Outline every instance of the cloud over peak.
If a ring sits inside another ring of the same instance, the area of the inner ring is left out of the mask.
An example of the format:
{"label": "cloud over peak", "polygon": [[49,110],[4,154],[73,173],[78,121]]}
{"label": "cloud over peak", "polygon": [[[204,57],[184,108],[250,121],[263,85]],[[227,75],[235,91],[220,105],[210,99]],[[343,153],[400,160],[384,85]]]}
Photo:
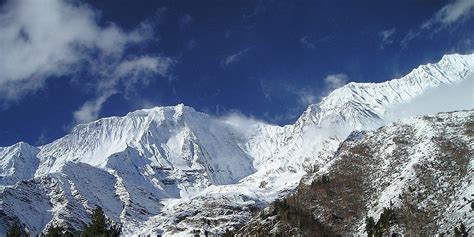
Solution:
{"label": "cloud over peak", "polygon": [[333,90],[343,86],[348,83],[349,78],[346,74],[340,73],[338,74],[330,74],[325,77],[324,81],[328,90],[332,91]]}
{"label": "cloud over peak", "polygon": [[129,90],[134,88],[135,84],[148,84],[150,76],[157,75],[164,77],[168,76],[169,69],[175,64],[175,60],[167,57],[155,56],[156,57],[146,56],[142,56],[136,58],[125,60],[113,65],[113,69],[105,72],[102,79],[97,86],[97,91],[98,97],[92,99],[83,104],[79,109],[74,112],[75,123],[84,123],[92,121],[98,118],[101,108],[108,98],[119,92],[117,90],[118,85],[123,85],[126,89],[125,93]]}

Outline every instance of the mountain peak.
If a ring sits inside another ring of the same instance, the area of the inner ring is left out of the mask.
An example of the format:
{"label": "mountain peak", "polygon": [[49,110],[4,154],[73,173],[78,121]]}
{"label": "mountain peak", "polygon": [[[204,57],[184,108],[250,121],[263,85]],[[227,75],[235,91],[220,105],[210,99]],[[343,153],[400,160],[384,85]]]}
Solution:
{"label": "mountain peak", "polygon": [[198,116],[206,116],[208,115],[203,113],[197,112],[193,107],[187,106],[182,103],[172,106],[159,106],[151,108],[137,110],[129,113],[124,117],[147,117],[158,120],[169,119],[173,119],[171,120],[177,121],[183,118],[183,116],[191,116],[189,117]]}
{"label": "mountain peak", "polygon": [[167,106],[157,106],[150,108],[141,109],[127,113],[130,114],[145,114],[162,111],[180,111],[189,110],[193,111],[195,110],[191,107],[187,106],[182,103],[179,103],[179,104]]}
{"label": "mountain peak", "polygon": [[27,179],[32,178],[39,163],[37,156],[39,149],[24,142],[20,142],[8,147],[0,147],[0,185],[12,185],[18,181]]}
{"label": "mountain peak", "polygon": [[462,54],[452,54],[448,55],[444,55],[438,63],[422,65],[414,69],[408,74],[400,78],[378,83],[363,83],[351,82],[333,91],[327,96],[322,99],[320,103],[311,105],[307,109],[297,121],[312,121],[315,125],[328,124],[345,124],[352,128],[360,129],[375,125],[380,125],[381,119],[386,113],[387,107],[392,106],[395,104],[407,102],[423,94],[430,88],[435,88],[445,84],[457,83],[464,80],[474,73],[474,54],[460,55]]}
{"label": "mountain peak", "polygon": [[454,64],[458,63],[465,64],[470,64],[474,63],[474,53],[468,54],[461,54],[455,53],[453,54],[448,54],[444,55],[438,63],[439,64]]}

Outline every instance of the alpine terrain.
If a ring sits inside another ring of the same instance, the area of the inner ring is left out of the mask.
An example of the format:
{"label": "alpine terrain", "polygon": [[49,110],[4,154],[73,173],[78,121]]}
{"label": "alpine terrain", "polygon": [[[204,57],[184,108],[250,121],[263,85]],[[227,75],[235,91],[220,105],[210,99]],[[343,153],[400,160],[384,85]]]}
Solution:
{"label": "alpine terrain", "polygon": [[[279,126],[237,116],[217,118],[181,105],[138,110],[121,117],[111,117],[76,126],[65,136],[43,146],[35,147],[22,142],[0,149],[0,235],[4,235],[11,224],[17,222],[30,234],[39,234],[54,225],[80,231],[90,220],[90,214],[96,206],[102,207],[106,216],[116,223],[121,223],[123,235],[155,234],[174,235],[239,233],[244,234],[290,233],[308,235],[327,234],[367,234],[367,230],[372,233],[449,233],[461,223],[474,234],[474,111],[474,55],[445,55],[438,63],[419,66],[404,77],[380,83],[350,83],[333,91],[319,103],[310,105],[293,125]],[[442,93],[460,89],[473,92],[459,107],[444,106],[433,98],[444,98]]]}

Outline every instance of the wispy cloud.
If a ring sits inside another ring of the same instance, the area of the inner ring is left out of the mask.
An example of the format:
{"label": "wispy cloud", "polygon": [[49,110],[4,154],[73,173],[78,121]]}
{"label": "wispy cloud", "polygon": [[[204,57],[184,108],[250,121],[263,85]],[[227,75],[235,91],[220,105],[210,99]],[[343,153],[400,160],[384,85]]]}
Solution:
{"label": "wispy cloud", "polygon": [[236,53],[230,55],[226,57],[221,61],[221,65],[224,67],[228,66],[229,65],[240,61],[243,57],[250,49],[251,48],[248,48],[241,50]]}
{"label": "wispy cloud", "polygon": [[188,14],[184,14],[181,18],[180,16],[179,23],[178,21],[181,30],[182,30],[186,29],[188,25],[189,25],[193,22],[193,18]]}
{"label": "wispy cloud", "polygon": [[326,76],[324,80],[327,90],[331,91],[341,87],[348,83],[349,78],[346,74],[340,73],[338,74],[330,74]]}
{"label": "wispy cloud", "polygon": [[433,29],[435,33],[436,32],[446,27],[461,21],[469,17],[473,14],[474,10],[474,0],[453,0],[438,11],[429,19],[415,29],[409,31],[402,40],[401,43],[402,46],[406,46],[410,41],[422,35],[422,33]]}
{"label": "wispy cloud", "polygon": [[217,118],[218,119],[236,128],[236,131],[241,132],[246,135],[248,132],[252,132],[252,127],[259,124],[264,124],[266,123],[260,120],[259,120],[252,116],[247,116],[241,113],[241,112],[237,110],[233,110],[225,113],[226,114]]}
{"label": "wispy cloud", "polygon": [[[132,59],[127,58],[125,52],[128,47],[154,40],[154,22],[145,21],[132,30],[124,30],[113,23],[99,24],[100,17],[97,10],[84,3],[78,4],[65,0],[10,0],[3,5],[0,12],[0,68],[0,96],[3,106],[9,106],[11,102],[20,100],[24,95],[42,88],[47,80],[56,77],[74,75],[77,71],[85,70],[92,75],[87,83],[97,84],[97,98],[87,102],[74,114],[77,122],[83,122],[95,118],[106,99],[116,92],[116,86],[121,83],[125,84],[136,81],[138,74],[151,75],[165,75],[173,60],[167,57],[146,55],[137,55]],[[128,77],[128,81],[122,79]]]}
{"label": "wispy cloud", "polygon": [[281,75],[284,73],[277,73],[277,77],[273,75],[260,77],[259,81],[262,93],[268,103],[279,103],[282,101],[288,102],[286,113],[281,113],[277,115],[272,115],[269,113],[263,116],[269,121],[280,124],[293,120],[298,116],[306,109],[308,105],[318,103],[324,97],[334,90],[343,86],[349,82],[349,76],[343,73],[329,74],[318,80],[313,80],[318,84],[312,84],[298,85],[294,83],[290,83],[291,79],[291,75]]}
{"label": "wispy cloud", "polygon": [[315,49],[315,45],[309,41],[307,36],[302,36],[304,37],[300,38],[300,40],[299,40],[302,45],[309,49],[313,50]]}
{"label": "wispy cloud", "polygon": [[259,79],[259,82],[261,90],[263,94],[263,95],[267,101],[272,101],[272,93],[271,95],[272,89],[270,83],[269,84],[268,80],[263,79]]}
{"label": "wispy cloud", "polygon": [[332,39],[332,36],[328,35],[312,40],[310,39],[313,37],[307,36],[305,35],[299,39],[299,43],[300,43],[305,47],[312,50],[316,49],[317,45],[322,43],[327,42]]}
{"label": "wispy cloud", "polygon": [[298,102],[301,106],[305,107],[311,104],[317,103],[320,99],[321,96],[320,93],[316,93],[314,89],[307,87],[309,88],[302,88],[298,90],[295,91],[295,92],[298,97]]}
{"label": "wispy cloud", "polygon": [[421,34],[421,30],[417,29],[418,30],[410,30],[404,37],[401,41],[400,44],[401,46],[406,47],[409,43],[412,40],[420,36]]}
{"label": "wispy cloud", "polygon": [[49,140],[49,139],[46,134],[46,131],[43,130],[40,134],[36,140],[34,144],[36,146],[40,146],[46,144]]}
{"label": "wispy cloud", "polygon": [[349,82],[349,76],[343,73],[339,73],[337,74],[328,74],[324,79],[324,86],[316,90],[310,87],[302,88],[295,90],[295,94],[298,96],[299,103],[304,106],[309,106],[307,105],[318,103],[323,97],[328,95],[332,91],[345,85]]}
{"label": "wispy cloud", "polygon": [[77,110],[73,113],[74,117],[76,123],[84,123],[92,121],[98,118],[99,114],[100,111],[103,105],[106,101],[111,95],[115,94],[115,91],[110,90],[112,91],[108,91],[103,95],[93,100],[91,100],[85,103]]}
{"label": "wispy cloud", "polygon": [[255,1],[254,4],[255,4],[251,10],[251,12],[249,12],[242,14],[242,17],[245,21],[245,19],[249,19],[257,16],[260,14],[264,14],[267,10],[267,5],[272,3],[271,1],[259,0],[257,1]]}
{"label": "wispy cloud", "polygon": [[393,36],[396,32],[396,30],[395,28],[391,28],[391,29],[384,30],[379,32],[379,34],[378,34],[381,40],[381,45],[379,46],[383,49],[385,46],[393,43]]}
{"label": "wispy cloud", "polygon": [[143,73],[148,74],[157,74],[165,77],[168,71],[174,62],[174,60],[168,57],[153,56],[143,56],[136,58],[122,61],[117,67],[114,72],[114,78],[121,78],[126,77],[135,79],[138,75]]}
{"label": "wispy cloud", "polygon": [[68,1],[56,0],[45,0],[41,1],[31,0],[11,1],[6,3],[1,10],[0,47],[0,96],[7,100],[14,100],[18,99],[27,92],[35,90],[41,87],[49,76],[61,76],[74,73],[81,64],[90,59],[91,53],[96,53],[105,58],[120,58],[128,45],[142,42],[150,38],[153,33],[150,27],[144,24],[132,31],[126,32],[114,24],[110,24],[104,27],[99,26],[96,21],[98,17],[95,11],[85,4],[75,5]]}
{"label": "wispy cloud", "polygon": [[106,72],[103,79],[97,84],[97,91],[98,97],[90,100],[83,104],[79,109],[74,112],[75,123],[84,123],[92,121],[98,118],[103,105],[107,99],[118,92],[117,89],[118,85],[122,85],[128,90],[132,90],[137,83],[145,84],[149,84],[149,78],[154,75],[159,75],[163,77],[166,77],[170,68],[174,65],[175,61],[172,58],[155,56],[156,57],[145,56],[144,56],[122,61],[114,66],[112,70]]}
{"label": "wispy cloud", "polygon": [[446,5],[440,10],[430,19],[421,26],[423,28],[428,28],[436,24],[448,25],[453,23],[463,18],[468,16],[473,13],[474,5],[474,1],[470,0],[456,0]]}

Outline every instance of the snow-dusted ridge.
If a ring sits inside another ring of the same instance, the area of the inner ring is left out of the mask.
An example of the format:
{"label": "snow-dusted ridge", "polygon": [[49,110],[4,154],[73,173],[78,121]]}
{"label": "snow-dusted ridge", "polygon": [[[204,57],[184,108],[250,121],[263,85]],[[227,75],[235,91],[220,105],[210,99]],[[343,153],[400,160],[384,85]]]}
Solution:
{"label": "snow-dusted ridge", "polygon": [[376,223],[381,218],[381,214],[388,209],[392,210],[391,220],[383,228],[383,236],[392,236],[393,233],[418,236],[431,236],[442,235],[453,236],[454,228],[459,228],[462,222],[471,235],[474,228],[474,172],[474,110],[469,110],[412,117],[394,122],[371,131],[355,131],[342,142],[332,160],[332,165],[323,172],[309,173],[294,193],[282,201],[270,205],[257,215],[238,232],[243,236],[274,235],[297,236],[332,236],[336,235],[349,236],[365,236],[366,216],[372,216]]}
{"label": "snow-dusted ridge", "polygon": [[[42,147],[38,157],[45,161],[49,160],[54,163],[46,162],[38,169],[37,176],[57,171],[65,163],[69,161],[80,162],[103,168],[107,166],[110,155],[123,151],[127,148],[132,148],[136,150],[153,166],[170,169],[175,168],[187,170],[204,168],[208,170],[212,182],[217,184],[230,183],[248,175],[251,170],[250,159],[237,145],[236,137],[232,135],[227,125],[205,114],[196,111],[192,108],[181,104],[176,106],[160,107],[132,112],[123,117],[114,117],[102,119],[94,122],[77,126],[68,135]],[[206,150],[200,150],[199,144],[205,146]],[[240,165],[231,164],[233,160]],[[211,156],[220,159],[210,159]]]}
{"label": "snow-dusted ridge", "polygon": [[394,105],[401,103],[407,103],[429,90],[444,85],[452,85],[460,82],[473,76],[474,70],[474,54],[467,55],[454,54],[443,56],[439,63],[422,65],[413,70],[404,77],[380,83],[356,83],[352,82],[340,88],[335,90],[325,98],[318,104],[310,105],[308,109],[302,115],[299,120],[310,121],[318,125],[329,124],[335,124],[339,125],[344,124],[353,129],[364,129],[368,126],[379,126],[384,123],[384,118],[390,108]]}
{"label": "snow-dusted ridge", "polygon": [[39,164],[39,162],[36,156],[39,151],[39,149],[28,144],[23,142],[19,142],[9,147],[0,147],[0,185],[10,185],[14,184],[19,181],[28,179],[32,178]]}
{"label": "snow-dusted ridge", "polygon": [[[88,222],[87,212],[96,205],[103,206],[106,214],[114,220],[123,223],[125,234],[142,234],[161,233],[168,234],[187,233],[195,228],[218,232],[241,224],[249,220],[255,210],[286,194],[297,186],[301,178],[308,170],[315,171],[328,168],[334,153],[343,139],[353,130],[370,129],[387,123],[387,116],[395,105],[411,102],[428,91],[443,86],[454,87],[464,81],[473,81],[474,55],[454,55],[444,56],[438,63],[422,65],[403,77],[382,83],[350,83],[332,92],[318,104],[311,105],[294,124],[278,126],[242,119],[238,121],[213,117],[183,105],[160,107],[135,111],[121,117],[104,118],[93,122],[76,126],[69,134],[49,144],[36,148],[23,143],[0,149],[0,185],[4,186],[0,193],[0,232],[4,231],[9,222],[16,218],[33,233],[38,233],[52,223],[59,223],[78,229],[82,227],[81,221]],[[41,219],[28,216],[27,207]]]}

